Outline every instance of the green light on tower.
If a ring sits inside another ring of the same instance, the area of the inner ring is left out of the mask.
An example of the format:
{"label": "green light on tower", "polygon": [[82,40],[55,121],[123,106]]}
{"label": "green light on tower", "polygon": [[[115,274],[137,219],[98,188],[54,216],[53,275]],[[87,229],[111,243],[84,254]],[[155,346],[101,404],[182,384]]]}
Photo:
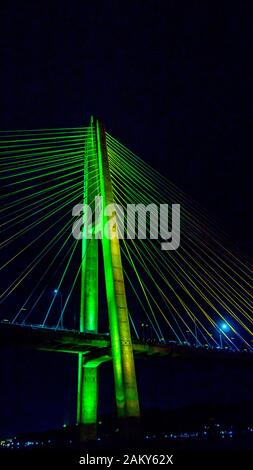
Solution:
{"label": "green light on tower", "polygon": [[[108,230],[102,237],[102,248],[110,331],[112,360],[113,364],[117,410],[118,416],[127,424],[131,418],[138,419],[140,414],[133,353],[127,305],[119,241],[118,237],[110,237],[111,224],[109,223],[110,217],[104,214],[102,209],[102,229]],[[105,133],[101,121],[91,118],[91,140],[93,152],[88,151],[85,166],[84,203],[91,205],[96,195],[101,194],[104,206],[114,203],[106,143]],[[98,322],[98,240],[88,240],[82,239],[82,260],[80,319],[80,331],[97,332]],[[86,433],[94,436],[97,419],[98,385],[97,369],[100,363],[109,359],[105,356],[95,359],[88,359],[80,353],[79,358],[78,381],[78,422],[86,428]],[[94,184],[94,177],[98,179],[97,194],[91,189]],[[90,178],[89,165],[90,154],[92,157],[92,175]]]}

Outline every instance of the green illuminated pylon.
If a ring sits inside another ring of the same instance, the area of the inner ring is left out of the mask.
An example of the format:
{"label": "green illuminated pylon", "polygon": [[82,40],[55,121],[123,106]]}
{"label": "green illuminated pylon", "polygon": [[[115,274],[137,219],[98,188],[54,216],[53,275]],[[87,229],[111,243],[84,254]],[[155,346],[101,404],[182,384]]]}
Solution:
{"label": "green illuminated pylon", "polygon": [[[80,331],[85,332],[96,333],[98,329],[98,240],[82,238],[81,291],[80,314]],[[81,428],[81,439],[87,438],[91,439],[96,437],[97,412],[98,394],[98,369],[99,361],[87,360],[85,355],[79,353],[78,378],[77,418]],[[96,143],[93,129],[91,123],[91,131],[87,138],[87,143],[85,149],[84,189],[83,203],[90,205],[93,209],[93,201],[99,190],[98,172]]]}
{"label": "green illuminated pylon", "polygon": [[[105,132],[101,121],[92,119],[91,124],[91,136],[88,154],[86,158],[84,198],[84,202],[92,205],[95,195],[101,195],[103,199],[103,209],[110,204],[112,209],[110,215],[106,215],[104,209],[102,213],[102,226],[104,230],[102,237],[102,244],[106,291],[110,330],[111,346],[115,385],[115,392],[118,416],[127,426],[129,422],[138,420],[140,413],[132,344],[129,321],[119,241],[115,216],[113,196],[109,165],[107,152]],[[94,239],[88,240],[82,239],[83,249],[81,297],[80,330],[88,332],[97,332],[98,322],[98,240]],[[96,430],[98,393],[98,382],[97,371],[98,365],[109,358],[105,356],[86,360],[84,355],[80,354],[79,359],[78,386],[78,422],[82,425],[88,439],[95,436]],[[89,177],[89,164],[90,154],[92,161],[92,177]],[[94,184],[94,180],[97,176],[98,185]],[[90,183],[92,178],[92,192]]]}
{"label": "green illuminated pylon", "polygon": [[[120,247],[115,216],[115,211],[112,211],[112,216],[104,215],[103,225],[107,231],[102,238],[102,242],[106,287],[107,300],[110,328],[111,343],[114,372],[117,408],[119,417],[130,418],[138,418],[140,413],[132,344],[124,280],[121,258]],[[108,158],[105,132],[101,122],[97,120],[95,123],[98,153],[100,188],[104,203],[104,207],[114,203]]]}

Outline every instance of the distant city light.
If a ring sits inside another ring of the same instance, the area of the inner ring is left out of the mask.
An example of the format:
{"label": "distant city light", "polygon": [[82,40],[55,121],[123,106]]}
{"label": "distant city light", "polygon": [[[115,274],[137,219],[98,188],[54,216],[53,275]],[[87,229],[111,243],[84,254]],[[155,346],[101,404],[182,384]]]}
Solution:
{"label": "distant city light", "polygon": [[[206,439],[211,436],[211,430],[209,425],[204,425],[202,429],[193,431],[177,432],[168,432],[160,434],[146,434],[144,439],[150,440],[155,439],[153,440],[164,438],[162,439],[181,440],[192,439],[196,440],[205,438]],[[45,447],[50,444],[50,448],[58,445],[58,438],[54,439],[36,440],[32,440],[29,438],[20,438],[12,437],[14,438],[0,439],[0,449],[5,448],[12,450],[13,449],[20,449],[30,447]],[[234,430],[232,425],[228,426],[224,426],[218,423],[214,423],[216,430],[216,434],[217,438],[222,439],[226,439],[236,438],[238,434]],[[246,435],[246,433],[253,433],[253,426],[251,425],[243,430],[243,434]],[[71,439],[68,440],[63,442],[70,445],[75,441]],[[103,441],[103,436],[97,437],[97,441]],[[64,422],[63,428],[66,424]]]}

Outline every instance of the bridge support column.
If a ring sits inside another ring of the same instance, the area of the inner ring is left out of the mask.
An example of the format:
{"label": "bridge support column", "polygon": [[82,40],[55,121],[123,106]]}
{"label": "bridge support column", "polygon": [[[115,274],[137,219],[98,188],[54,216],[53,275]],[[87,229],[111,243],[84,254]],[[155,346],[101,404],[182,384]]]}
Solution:
{"label": "bridge support column", "polygon": [[[136,426],[138,427],[140,412],[132,344],[128,312],[121,256],[119,239],[110,173],[106,143],[106,138],[104,129],[100,121],[95,120],[98,155],[100,188],[103,199],[103,233],[102,242],[107,301],[109,317],[112,355],[114,373],[117,410],[123,428],[128,429],[131,427],[131,434]],[[109,204],[111,209],[109,214],[104,212],[108,210]]]}
{"label": "bridge support column", "polygon": [[[106,144],[105,130],[99,120],[91,119],[91,137],[90,141],[91,149],[87,151],[85,173],[84,204],[92,204],[96,195],[100,194],[103,198],[102,219],[102,245],[106,290],[111,342],[111,347],[114,375],[117,410],[121,429],[125,435],[129,434],[133,435],[139,423],[140,412],[132,343],[126,297],[120,248],[114,203]],[[82,238],[81,298],[80,319],[80,332],[98,332],[98,239],[88,239]],[[86,360],[86,356],[79,354],[77,415],[81,430],[81,440],[94,439],[96,435],[97,408],[98,398],[98,365],[104,362],[105,358]],[[103,210],[111,204],[112,213],[108,214]],[[96,174],[91,178],[89,174]],[[98,184],[94,183],[94,177]]]}
{"label": "bridge support column", "polygon": [[[97,333],[98,329],[98,240],[91,238],[85,236],[82,240],[81,290],[80,315],[80,332]],[[97,417],[98,393],[98,366],[101,362],[87,359],[85,355],[79,353],[78,375],[77,414],[77,421],[80,427],[80,440],[96,439]],[[98,171],[95,171],[96,164],[95,164],[97,152],[94,138],[93,137],[93,130],[91,125],[91,131],[85,151],[84,186],[84,195],[83,200],[84,204],[88,204],[94,212],[94,200],[98,193]],[[93,221],[89,220],[90,227],[84,226],[87,235],[91,228]],[[87,223],[86,219],[83,224]]]}
{"label": "bridge support column", "polygon": [[99,390],[98,383],[98,371],[99,365],[106,361],[110,360],[110,356],[105,355],[97,358],[87,359],[83,358],[82,371],[81,370],[82,378],[81,388],[80,405],[80,415],[79,419],[80,437],[80,441],[83,442],[90,440],[95,440],[97,436],[97,419],[98,397]]}
{"label": "bridge support column", "polygon": [[[98,389],[98,368],[99,362],[95,362],[91,360],[87,360],[85,355],[79,353],[78,382],[77,413],[77,419],[80,426],[80,441],[96,439],[97,421]],[[83,255],[82,289],[81,306],[80,330],[90,333],[97,332],[98,324],[98,241],[94,239],[89,240],[83,240],[83,244],[85,251]]]}
{"label": "bridge support column", "polygon": [[98,395],[98,366],[90,366],[88,361],[88,363],[84,364],[82,372],[82,389],[80,417],[80,441],[92,440],[96,439],[97,435],[97,417]]}

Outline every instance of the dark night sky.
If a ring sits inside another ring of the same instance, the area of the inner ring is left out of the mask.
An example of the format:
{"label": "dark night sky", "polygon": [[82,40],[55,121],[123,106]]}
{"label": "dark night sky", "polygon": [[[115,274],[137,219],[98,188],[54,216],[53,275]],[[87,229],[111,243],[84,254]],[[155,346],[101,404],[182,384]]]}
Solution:
{"label": "dark night sky", "polygon": [[[252,54],[253,39],[251,2],[211,1],[106,1],[72,1],[37,2],[33,1],[15,2],[4,2],[1,7],[1,129],[14,129],[86,126],[92,112],[104,120],[107,130],[151,164],[220,219],[228,233],[249,254],[253,255],[252,197],[251,164],[253,143],[252,138],[253,73]],[[48,377],[40,388],[39,399],[44,399],[43,411],[45,424],[38,424],[33,416],[37,407],[35,383],[39,375],[38,370],[28,384],[30,404],[25,412],[17,401],[11,418],[14,431],[21,428],[19,419],[27,419],[30,427],[38,429],[57,424],[63,419],[62,410],[71,396],[67,386],[68,378],[61,365],[57,385],[50,394]],[[9,404],[5,383],[4,401],[6,409],[3,423],[8,432],[12,429],[8,417]],[[63,407],[64,395],[55,406],[60,387],[68,390]],[[58,356],[52,360],[52,378],[59,363]],[[38,353],[39,367],[45,372],[45,362]],[[18,371],[11,382],[22,381]],[[66,359],[65,370],[69,370],[70,359]],[[23,377],[29,378],[23,365]],[[15,362],[13,352],[10,361]]]}

